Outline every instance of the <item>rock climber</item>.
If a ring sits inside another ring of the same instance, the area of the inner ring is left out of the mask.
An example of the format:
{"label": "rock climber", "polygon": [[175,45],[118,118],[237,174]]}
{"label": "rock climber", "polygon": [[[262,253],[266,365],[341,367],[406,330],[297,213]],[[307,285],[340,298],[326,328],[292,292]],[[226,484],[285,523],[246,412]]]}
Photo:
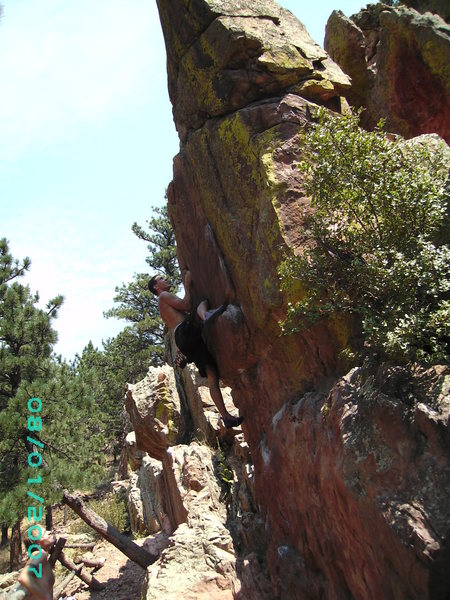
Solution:
{"label": "rock climber", "polygon": [[226,304],[215,310],[208,310],[208,304],[206,300],[202,301],[195,310],[191,311],[190,285],[192,280],[190,271],[185,269],[184,281],[185,295],[183,300],[170,292],[170,283],[161,275],[155,275],[149,280],[148,287],[151,292],[157,296],[160,314],[165,324],[174,331],[175,343],[186,359],[184,364],[194,362],[202,377],[207,377],[211,397],[219,412],[226,428],[236,427],[242,423],[244,417],[234,417],[226,409],[220,388],[218,370],[214,357],[209,351],[202,337],[202,330],[205,323],[212,318],[216,318],[225,311]]}

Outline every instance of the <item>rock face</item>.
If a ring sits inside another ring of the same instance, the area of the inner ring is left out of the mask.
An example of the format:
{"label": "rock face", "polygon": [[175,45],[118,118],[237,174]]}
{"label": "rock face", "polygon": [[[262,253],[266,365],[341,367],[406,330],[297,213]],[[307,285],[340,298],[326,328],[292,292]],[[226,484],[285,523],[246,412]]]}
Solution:
{"label": "rock face", "polygon": [[351,105],[365,108],[362,120],[364,127],[373,128],[381,118],[385,118],[387,129],[408,138],[425,133],[437,133],[449,142],[450,136],[450,27],[440,16],[428,12],[422,15],[415,10],[400,6],[395,8],[382,4],[368,5],[368,7],[349,19],[339,11],[332,12],[326,27],[325,48],[331,56],[352,79],[352,88],[345,94]]}
{"label": "rock face", "polygon": [[[450,584],[448,569],[448,537],[450,480],[449,457],[449,374],[429,372],[422,375],[430,383],[424,398],[430,403],[434,381],[435,408],[420,402],[421,392],[413,389],[407,373],[394,369],[383,369],[375,376],[363,379],[358,368],[336,383],[328,395],[308,393],[275,415],[267,440],[264,474],[265,484],[272,489],[275,485],[296,490],[297,503],[283,495],[271,502],[270,513],[279,515],[275,537],[282,542],[277,548],[270,546],[269,565],[273,559],[279,564],[274,580],[277,597],[329,598],[446,598]],[[284,446],[275,450],[272,439],[284,439]]]}
{"label": "rock face", "polygon": [[[207,396],[204,381],[196,376],[191,368],[175,372],[167,365],[157,369],[151,367],[144,381],[128,386],[127,407],[135,431],[126,437],[128,463],[132,469],[127,488],[127,497],[131,524],[133,532],[155,534],[166,539],[160,559],[149,568],[142,596],[149,600],[158,598],[177,599],[182,598],[228,600],[241,591],[240,579],[247,581],[253,591],[248,600],[269,598],[271,589],[266,571],[262,566],[265,562],[265,546],[262,521],[255,507],[252,462],[243,436],[224,429],[217,410]],[[188,437],[195,437],[190,444],[180,444],[161,427],[161,422],[156,416],[161,399],[161,383],[165,385],[166,408],[180,406],[184,401],[191,417],[185,420],[192,425]],[[222,389],[228,409],[232,410],[232,403],[227,389]]]}
{"label": "rock face", "polygon": [[429,12],[437,14],[441,16],[445,21],[450,22],[450,6],[447,0],[403,0],[402,4],[409,7],[414,9],[421,13]]}
{"label": "rock face", "polygon": [[274,0],[232,1],[222,0],[196,1],[191,3],[157,0],[167,49],[167,64],[169,79],[169,92],[173,105],[174,120],[181,139],[185,140],[191,130],[196,130],[211,117],[223,115],[247,105],[254,100],[276,96],[290,86],[299,87],[307,97],[311,96],[328,100],[339,97],[341,90],[349,87],[349,80],[312,39],[303,26],[290,12],[281,8]]}
{"label": "rock face", "polygon": [[[233,582],[235,598],[250,599],[373,598],[386,599],[445,598],[449,563],[448,516],[448,405],[442,400],[431,406],[428,392],[416,384],[405,394],[399,379],[386,372],[376,377],[357,371],[346,376],[339,352],[354,341],[351,323],[337,317],[302,334],[281,337],[279,324],[291,299],[279,291],[277,268],[285,252],[299,252],[308,241],[301,225],[311,209],[297,165],[302,156],[302,137],[317,102],[338,111],[346,108],[342,98],[350,81],[306,33],[301,23],[270,0],[245,3],[239,0],[158,0],[168,59],[169,90],[182,147],[174,160],[173,180],[168,189],[169,212],[176,233],[180,263],[192,271],[194,301],[208,298],[212,307],[228,301],[228,307],[205,334],[216,357],[223,381],[231,388],[234,403],[245,417],[243,447],[235,439],[233,451],[235,482],[230,511],[242,521],[235,534],[236,573],[241,589]],[[171,483],[176,482],[176,456],[166,438],[147,432],[146,408],[131,408],[138,448],[171,457]],[[199,429],[203,418],[197,406],[189,411]],[[435,384],[442,387],[449,375],[438,373]],[[187,519],[171,518],[172,531]],[[248,472],[241,459],[247,454],[252,460]],[[270,589],[265,576],[266,565],[270,574]],[[186,494],[180,490],[181,505]]]}
{"label": "rock face", "polygon": [[181,524],[171,536],[169,546],[162,554],[159,560],[148,570],[146,600],[164,598],[213,598],[232,598],[233,584],[236,578],[235,571],[235,556],[233,543],[229,530],[225,527],[226,515],[225,505],[219,501],[220,489],[214,476],[214,470],[211,448],[193,443],[189,446],[178,446],[173,452],[179,486],[184,492],[184,502],[188,509],[187,521]]}

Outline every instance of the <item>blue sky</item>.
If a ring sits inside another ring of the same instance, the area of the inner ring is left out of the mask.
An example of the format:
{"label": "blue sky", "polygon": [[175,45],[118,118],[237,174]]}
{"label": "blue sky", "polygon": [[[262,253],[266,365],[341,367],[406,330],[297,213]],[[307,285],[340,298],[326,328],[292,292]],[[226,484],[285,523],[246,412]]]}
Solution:
{"label": "blue sky", "polygon": [[[31,257],[31,270],[24,281],[40,293],[43,305],[51,297],[62,292],[66,299],[55,325],[60,337],[55,351],[69,360],[91,340],[97,346],[123,328],[124,322],[103,318],[103,312],[112,306],[115,286],[130,280],[135,272],[146,272],[146,245],[130,232],[133,221],[143,225],[151,213],[151,207],[164,203],[164,191],[171,179],[172,159],[178,150],[178,140],[173,123],[167,91],[164,45],[155,0],[0,0],[4,10],[0,25],[0,237],[6,237],[15,258]],[[326,21],[334,9],[341,9],[348,17],[367,4],[358,0],[323,0],[314,4],[297,0],[285,0],[280,2],[302,21],[313,38],[322,45]]]}

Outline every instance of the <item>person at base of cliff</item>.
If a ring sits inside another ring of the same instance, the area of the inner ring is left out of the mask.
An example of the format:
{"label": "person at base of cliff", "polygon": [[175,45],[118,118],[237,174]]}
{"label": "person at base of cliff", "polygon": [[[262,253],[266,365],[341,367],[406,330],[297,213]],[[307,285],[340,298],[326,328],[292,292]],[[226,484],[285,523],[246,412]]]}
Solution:
{"label": "person at base of cliff", "polygon": [[226,428],[236,427],[242,423],[244,417],[234,417],[226,409],[220,388],[218,371],[216,363],[214,358],[207,348],[202,336],[202,327],[211,319],[216,318],[225,311],[226,305],[213,310],[208,310],[208,304],[206,300],[202,301],[197,308],[191,311],[190,285],[192,281],[190,271],[186,269],[184,279],[185,295],[183,299],[171,293],[169,283],[162,275],[155,275],[149,280],[148,289],[158,297],[158,304],[161,317],[166,325],[174,331],[175,342],[185,358],[184,364],[193,362],[197,367],[201,376],[207,377],[211,397],[219,412]]}

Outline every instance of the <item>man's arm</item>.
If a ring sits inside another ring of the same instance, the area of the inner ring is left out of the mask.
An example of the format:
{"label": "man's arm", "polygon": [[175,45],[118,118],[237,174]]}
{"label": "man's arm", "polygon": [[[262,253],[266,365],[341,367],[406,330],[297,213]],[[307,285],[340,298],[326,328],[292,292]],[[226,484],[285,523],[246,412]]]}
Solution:
{"label": "man's arm", "polygon": [[170,306],[176,310],[184,312],[188,312],[191,308],[191,304],[190,285],[192,280],[191,275],[189,270],[186,270],[184,278],[184,282],[185,294],[183,299],[180,298],[174,295],[169,292],[162,292],[159,296],[159,301],[164,303]]}
{"label": "man's arm", "polygon": [[186,294],[183,299],[176,296],[169,292],[164,291],[159,295],[158,299],[160,306],[163,304],[170,306],[176,310],[182,312],[188,312],[190,309],[190,299],[187,300]]}

